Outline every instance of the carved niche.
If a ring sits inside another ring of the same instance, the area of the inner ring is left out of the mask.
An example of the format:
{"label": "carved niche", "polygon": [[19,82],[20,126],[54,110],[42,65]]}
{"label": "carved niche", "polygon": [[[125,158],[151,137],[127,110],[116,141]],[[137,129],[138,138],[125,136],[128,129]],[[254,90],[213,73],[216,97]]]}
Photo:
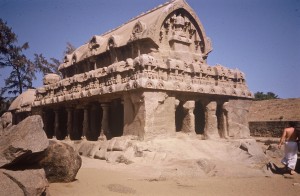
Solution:
{"label": "carved niche", "polygon": [[171,51],[190,53],[197,54],[197,56],[201,58],[197,60],[201,60],[204,48],[204,44],[199,31],[200,31],[194,19],[186,12],[180,10],[176,10],[176,11],[172,13],[166,18],[161,27],[160,34],[160,41],[164,46],[169,46]]}
{"label": "carved niche", "polygon": [[146,24],[140,21],[139,21],[134,25],[130,39],[130,41],[134,41],[135,40],[140,39],[140,36],[141,38],[143,32],[144,32],[146,28]]}

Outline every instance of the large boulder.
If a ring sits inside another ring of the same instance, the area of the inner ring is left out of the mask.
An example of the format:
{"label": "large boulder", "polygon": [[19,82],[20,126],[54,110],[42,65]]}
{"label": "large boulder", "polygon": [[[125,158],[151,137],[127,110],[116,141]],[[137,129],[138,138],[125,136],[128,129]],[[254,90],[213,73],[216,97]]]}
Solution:
{"label": "large boulder", "polygon": [[43,169],[32,170],[18,171],[14,171],[2,169],[0,171],[0,195],[4,196],[8,196],[15,195],[13,196],[36,195],[49,195],[47,192],[48,182],[45,176],[45,173]]}
{"label": "large boulder", "polygon": [[38,162],[39,167],[40,167],[44,168],[46,175],[47,178],[49,182],[69,182],[74,181],[78,171],[80,169],[82,162],[81,158],[78,153],[74,149],[74,148],[67,144],[59,141],[57,140],[50,140],[49,142],[49,146],[46,151],[42,154],[41,153],[40,158]]}
{"label": "large boulder", "polygon": [[12,123],[12,116],[11,112],[5,112],[0,118],[0,129],[3,129],[11,125]]}
{"label": "large boulder", "polygon": [[0,168],[6,165],[13,164],[17,162],[22,159],[27,159],[30,155],[44,151],[48,146],[49,142],[45,133],[43,129],[43,124],[42,119],[39,115],[35,115],[27,118],[21,122],[17,125],[10,128],[6,134],[1,136],[0,141]]}

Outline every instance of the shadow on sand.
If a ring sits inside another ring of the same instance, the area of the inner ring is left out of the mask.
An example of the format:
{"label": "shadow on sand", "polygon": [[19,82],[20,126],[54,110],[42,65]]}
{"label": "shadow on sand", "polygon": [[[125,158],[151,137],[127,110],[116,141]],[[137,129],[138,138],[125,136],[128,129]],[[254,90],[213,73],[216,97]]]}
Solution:
{"label": "shadow on sand", "polygon": [[[283,167],[279,167],[275,164],[270,162],[267,165],[267,169],[271,171],[272,173],[282,175],[286,174],[290,174],[290,170],[285,166]],[[300,161],[298,158],[297,164],[295,170],[295,172],[299,174],[300,172]]]}
{"label": "shadow on sand", "polygon": [[285,167],[279,167],[275,164],[270,162],[267,164],[267,168],[269,171],[270,169],[272,173],[277,174],[283,175],[284,174],[289,174],[289,173],[288,169],[284,166]]}

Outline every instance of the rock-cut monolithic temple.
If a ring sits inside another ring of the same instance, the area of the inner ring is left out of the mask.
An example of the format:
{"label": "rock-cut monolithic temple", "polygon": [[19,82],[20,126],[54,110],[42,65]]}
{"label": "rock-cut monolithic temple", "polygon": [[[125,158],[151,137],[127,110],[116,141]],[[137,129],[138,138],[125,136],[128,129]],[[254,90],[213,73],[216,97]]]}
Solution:
{"label": "rock-cut monolithic temple", "polygon": [[[64,61],[59,67],[62,77],[55,74],[49,74],[44,77],[44,86],[33,90],[29,90],[18,97],[11,106],[10,109],[13,114],[13,124],[17,123],[28,115],[35,114],[41,115],[43,119],[45,132],[49,138],[79,140],[84,139],[94,141],[105,138],[109,139],[119,136],[132,135],[142,140],[152,138],[159,135],[171,135],[177,132],[192,134],[200,134],[208,138],[217,138],[228,137],[237,135],[236,129],[244,126],[241,117],[243,112],[229,109],[233,107],[239,108],[239,101],[249,99],[253,97],[246,84],[244,73],[236,69],[230,69],[220,65],[211,66],[207,64],[207,56],[212,51],[211,40],[206,36],[203,26],[193,9],[183,0],[176,0],[165,3],[134,18],[120,26],[101,35],[95,35],[85,44],[76,49],[73,53],[65,56]],[[243,137],[240,131],[237,137]]]}

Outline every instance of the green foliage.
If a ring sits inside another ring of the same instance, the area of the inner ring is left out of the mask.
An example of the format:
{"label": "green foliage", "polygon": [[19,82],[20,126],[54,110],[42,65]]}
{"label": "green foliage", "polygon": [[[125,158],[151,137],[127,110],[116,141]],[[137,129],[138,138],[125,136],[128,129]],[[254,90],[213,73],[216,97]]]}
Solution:
{"label": "green foliage", "polygon": [[278,95],[274,94],[276,93],[271,92],[267,92],[266,94],[262,92],[259,92],[259,91],[255,93],[254,96],[255,97],[254,100],[266,100],[273,99],[277,99],[279,98]]}
{"label": "green foliage", "polygon": [[20,46],[18,44],[17,36],[7,24],[7,23],[0,19],[0,68],[9,68],[11,71],[9,75],[5,80],[5,86],[1,90],[1,96],[5,93],[17,95],[22,93],[25,90],[29,88],[33,88],[32,83],[36,78],[36,73],[40,72],[44,74],[49,73],[58,73],[57,69],[59,64],[58,60],[51,58],[51,62],[47,61],[45,57],[41,54],[34,54],[34,60],[32,61],[23,54],[25,50],[29,49],[29,45],[27,42]]}

